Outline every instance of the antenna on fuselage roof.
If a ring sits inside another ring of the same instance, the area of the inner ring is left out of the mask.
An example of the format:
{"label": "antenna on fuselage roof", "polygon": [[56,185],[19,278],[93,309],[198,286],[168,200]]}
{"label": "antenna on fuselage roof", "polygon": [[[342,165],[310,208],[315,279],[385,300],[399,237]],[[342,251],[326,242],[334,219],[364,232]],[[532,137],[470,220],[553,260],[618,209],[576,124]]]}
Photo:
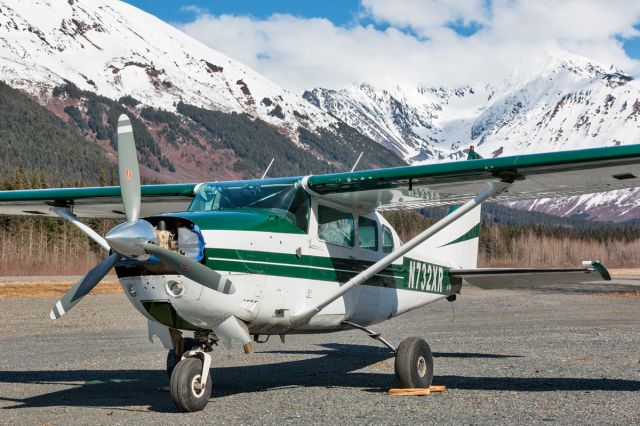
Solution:
{"label": "antenna on fuselage roof", "polygon": [[275,159],[276,158],[272,158],[266,169],[263,174],[261,178],[262,179],[264,179],[269,171]]}
{"label": "antenna on fuselage roof", "polygon": [[362,150],[355,162],[353,166],[350,171],[351,172],[353,172],[357,166],[363,155],[363,151]]}

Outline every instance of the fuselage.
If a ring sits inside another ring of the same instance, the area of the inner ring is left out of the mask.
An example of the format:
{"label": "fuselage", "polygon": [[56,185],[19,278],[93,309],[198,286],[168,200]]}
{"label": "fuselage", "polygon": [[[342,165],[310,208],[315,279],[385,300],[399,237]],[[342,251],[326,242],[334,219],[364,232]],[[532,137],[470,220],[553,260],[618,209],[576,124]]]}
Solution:
{"label": "fuselage", "polygon": [[[297,181],[284,181],[272,188],[257,188],[249,182],[243,187],[226,188],[221,183],[207,192],[201,187],[189,212],[175,213],[147,219],[155,226],[162,220],[175,239],[175,249],[204,263],[225,276],[234,286],[237,292],[222,301],[215,292],[172,272],[152,258],[144,261],[123,261],[115,267],[126,295],[138,310],[149,318],[170,327],[181,329],[206,329],[219,320],[217,313],[230,308],[233,314],[246,324],[251,334],[279,334],[335,331],[344,327],[343,320],[367,326],[389,319],[404,312],[447,297],[459,290],[459,283],[451,282],[447,272],[453,265],[424,251],[414,250],[350,292],[330,304],[303,326],[292,328],[287,319],[288,314],[322,301],[347,281],[391,252],[401,244],[397,234],[385,219],[377,212],[363,212],[322,200],[307,194]],[[225,196],[237,198],[225,201]]]}

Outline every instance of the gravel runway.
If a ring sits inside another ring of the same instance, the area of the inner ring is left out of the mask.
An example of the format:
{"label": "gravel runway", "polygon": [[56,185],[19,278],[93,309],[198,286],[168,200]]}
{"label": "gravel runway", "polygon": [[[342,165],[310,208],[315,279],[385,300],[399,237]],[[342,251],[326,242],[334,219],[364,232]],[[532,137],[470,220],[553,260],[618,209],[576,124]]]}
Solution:
{"label": "gravel runway", "polygon": [[46,297],[0,299],[1,325],[0,340],[0,423],[5,424],[336,424],[423,424],[427,423],[488,424],[558,423],[563,424],[640,424],[640,310],[639,279],[633,278],[616,279],[613,284],[511,291],[483,291],[467,286],[456,303],[440,302],[373,327],[394,344],[411,335],[424,336],[435,355],[435,384],[448,386],[446,392],[425,397],[391,397],[384,392],[394,385],[393,358],[387,349],[357,330],[326,335],[288,336],[285,345],[275,336],[266,343],[254,346],[256,353],[244,356],[241,351],[216,350],[212,367],[213,397],[204,412],[187,414],[175,413],[168,394],[160,389],[168,383],[164,370],[165,352],[161,345],[146,341],[146,320],[134,311],[123,295],[91,295],[58,322],[48,320],[49,311],[56,298]]}

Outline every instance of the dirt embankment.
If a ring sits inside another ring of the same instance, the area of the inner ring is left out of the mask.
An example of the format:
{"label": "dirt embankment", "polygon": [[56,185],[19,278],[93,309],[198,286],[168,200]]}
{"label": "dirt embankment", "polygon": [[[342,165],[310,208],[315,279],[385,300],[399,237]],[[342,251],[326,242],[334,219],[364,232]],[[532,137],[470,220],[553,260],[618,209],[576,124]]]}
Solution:
{"label": "dirt embankment", "polygon": [[[70,288],[76,284],[77,280],[68,279],[70,280],[48,280],[48,277],[34,277],[27,280],[18,277],[14,280],[10,280],[0,282],[0,298],[25,297],[61,296],[67,292]],[[90,294],[114,294],[121,293],[122,289],[119,283],[115,277],[108,277],[92,290]]]}

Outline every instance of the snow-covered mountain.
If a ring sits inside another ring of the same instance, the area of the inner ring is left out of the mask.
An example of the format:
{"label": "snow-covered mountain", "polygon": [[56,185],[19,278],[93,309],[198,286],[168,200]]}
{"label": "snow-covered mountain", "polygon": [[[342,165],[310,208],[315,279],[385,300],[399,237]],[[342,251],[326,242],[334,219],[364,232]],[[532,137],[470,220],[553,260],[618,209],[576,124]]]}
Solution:
{"label": "snow-covered mountain", "polygon": [[523,76],[513,76],[499,85],[478,85],[453,88],[443,87],[417,87],[399,86],[382,88],[366,83],[358,83],[339,91],[317,88],[305,92],[303,96],[307,100],[396,151],[409,162],[418,163],[460,158],[469,145],[476,145],[485,156],[511,155],[524,152],[540,152],[634,143],[640,140],[640,83],[616,69],[596,64],[585,58],[564,53],[554,55],[547,66],[523,80]]}
{"label": "snow-covered mountain", "polygon": [[[499,85],[477,85],[454,88],[397,86],[381,88],[367,83],[358,83],[339,91],[318,88],[304,92],[304,98],[390,148],[411,163],[420,163],[461,159],[472,144],[482,156],[489,157],[640,143],[640,82],[612,67],[598,64],[582,57],[556,52],[542,70],[533,70],[529,76],[512,76]],[[583,213],[602,220],[621,220],[640,217],[640,192],[622,191],[602,195],[539,201],[535,203],[518,203],[517,207],[563,215]]]}
{"label": "snow-covered mountain", "polygon": [[336,124],[337,120],[240,63],[207,47],[168,24],[124,2],[109,0],[9,0],[0,3],[0,78],[12,86],[45,99],[51,94],[51,88],[67,79],[81,88],[114,99],[129,95],[147,105],[174,111],[178,101],[222,112],[245,112],[269,122],[296,141],[299,126],[312,130],[318,127],[326,128]]}
{"label": "snow-covered mountain", "polygon": [[[264,170],[271,158],[280,156],[271,172],[289,174],[348,170],[362,150],[368,153],[361,164],[366,167],[386,167],[405,164],[401,159],[341,121],[233,59],[208,47],[161,20],[124,2],[113,0],[0,0],[0,81],[29,94],[59,118],[77,127],[90,142],[97,142],[104,150],[107,159],[114,160],[112,133],[116,125],[111,111],[127,112],[145,128],[151,148],[144,156],[142,175],[150,181],[167,182],[190,180],[246,178],[256,176]],[[192,115],[177,112],[180,107],[192,111]],[[211,111],[224,114],[219,116],[206,115]],[[255,149],[246,149],[250,143],[256,143]],[[221,120],[213,130],[211,122]],[[205,113],[197,112],[192,108],[203,108]]]}

